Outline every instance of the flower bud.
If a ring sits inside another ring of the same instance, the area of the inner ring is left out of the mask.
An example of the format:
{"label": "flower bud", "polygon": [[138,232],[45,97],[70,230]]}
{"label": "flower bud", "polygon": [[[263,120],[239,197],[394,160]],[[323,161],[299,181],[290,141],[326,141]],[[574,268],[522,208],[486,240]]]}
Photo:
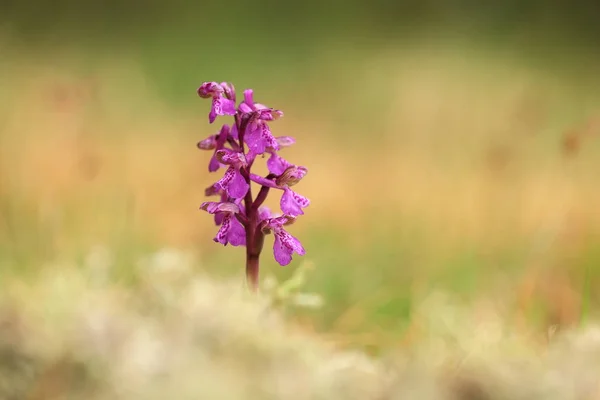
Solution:
{"label": "flower bud", "polygon": [[218,94],[223,92],[223,88],[216,82],[204,82],[197,90],[198,95],[202,98],[208,98],[213,97]]}

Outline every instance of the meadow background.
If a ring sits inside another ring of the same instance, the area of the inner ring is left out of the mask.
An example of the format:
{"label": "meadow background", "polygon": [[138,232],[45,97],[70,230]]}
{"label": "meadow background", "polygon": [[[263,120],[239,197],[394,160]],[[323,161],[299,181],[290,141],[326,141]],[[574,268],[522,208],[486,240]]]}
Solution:
{"label": "meadow background", "polygon": [[[468,315],[474,324],[513,332],[527,342],[526,348],[547,344],[549,333],[578,328],[597,319],[600,251],[600,190],[597,183],[600,169],[600,29],[596,23],[600,10],[593,2],[509,1],[478,5],[463,1],[228,2],[157,1],[83,2],[4,1],[0,7],[0,263],[3,292],[11,294],[16,286],[23,304],[52,301],[44,283],[68,271],[100,268],[106,290],[145,294],[151,259],[171,265],[190,263],[193,274],[242,285],[244,254],[240,248],[224,248],[211,241],[216,231],[211,218],[199,210],[205,188],[217,178],[207,172],[209,154],[196,149],[196,143],[219,128],[208,124],[209,103],[195,94],[202,81],[230,81],[240,90],[253,87],[257,101],[285,111],[285,117],[270,125],[276,135],[295,136],[298,144],[283,153],[292,162],[307,166],[309,174],[296,188],[313,202],[291,230],[304,244],[308,254],[282,269],[271,258],[269,241],[262,256],[262,276],[283,281],[306,269],[302,291],[320,296],[323,304],[318,308],[290,306],[283,311],[286,324],[339,348],[358,350],[375,357],[409,350],[435,336],[430,319],[452,326],[453,315]],[[466,336],[478,331],[456,322]]]}

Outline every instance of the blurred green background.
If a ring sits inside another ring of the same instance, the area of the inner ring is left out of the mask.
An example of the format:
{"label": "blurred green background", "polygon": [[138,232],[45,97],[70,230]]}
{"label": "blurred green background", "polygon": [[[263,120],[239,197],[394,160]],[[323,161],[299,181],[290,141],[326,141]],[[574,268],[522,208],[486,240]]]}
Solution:
{"label": "blurred green background", "polygon": [[[216,231],[211,218],[197,210],[205,188],[218,178],[206,172],[209,156],[194,145],[216,129],[207,123],[209,104],[194,93],[203,81],[231,81],[239,91],[253,87],[256,101],[284,110],[286,117],[272,124],[274,134],[295,136],[299,144],[284,152],[291,162],[308,166],[309,174],[297,187],[313,204],[291,230],[307,247],[307,259],[315,265],[305,289],[322,295],[326,304],[317,311],[293,310],[294,321],[349,345],[375,349],[401,343],[420,329],[413,312],[430,292],[440,289],[459,295],[469,307],[489,300],[504,306],[506,322],[542,333],[552,324],[575,325],[589,317],[600,298],[593,289],[600,281],[600,192],[598,188],[600,116],[600,27],[600,6],[595,2],[515,1],[481,3],[464,1],[194,2],[125,1],[81,2],[63,0],[51,2],[2,1],[0,9],[0,264],[5,275],[33,276],[48,263],[81,264],[90,250],[103,245],[116,260],[112,274],[116,284],[135,285],[144,271],[135,267],[138,258],[165,247],[194,251],[202,268],[218,276],[243,276],[243,249],[218,247],[211,239]],[[283,269],[272,261],[268,242],[262,265],[263,276],[289,277],[302,259]]]}

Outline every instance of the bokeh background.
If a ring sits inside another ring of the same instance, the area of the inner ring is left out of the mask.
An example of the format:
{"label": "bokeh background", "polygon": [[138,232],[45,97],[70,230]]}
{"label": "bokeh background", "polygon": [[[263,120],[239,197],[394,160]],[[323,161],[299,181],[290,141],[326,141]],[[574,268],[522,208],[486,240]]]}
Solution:
{"label": "bokeh background", "polygon": [[[551,326],[575,326],[592,317],[600,298],[595,288],[600,282],[600,189],[598,185],[600,166],[600,5],[591,1],[315,1],[108,1],[100,2],[3,0],[0,9],[0,264],[5,282],[10,278],[29,279],[60,265],[79,265],[91,251],[101,249],[115,260],[110,275],[115,284],[135,287],[146,272],[135,263],[146,255],[165,248],[192,252],[199,259],[196,269],[219,278],[243,277],[244,250],[215,245],[213,220],[198,209],[205,188],[217,178],[207,172],[209,154],[196,149],[196,143],[219,128],[208,124],[209,102],[198,98],[195,89],[204,81],[231,81],[237,89],[254,88],[256,101],[284,110],[286,116],[270,125],[276,135],[294,135],[298,144],[283,153],[291,162],[307,166],[310,173],[296,188],[313,202],[291,230],[307,247],[306,260],[313,265],[304,289],[321,295],[325,304],[317,310],[290,310],[289,319],[338,343],[374,352],[406,343],[424,333],[414,311],[432,291],[447,291],[472,310],[492,304],[502,310],[503,322],[543,338]],[[262,258],[262,275],[286,279],[303,263],[302,257],[283,269],[269,255],[270,241]]]}

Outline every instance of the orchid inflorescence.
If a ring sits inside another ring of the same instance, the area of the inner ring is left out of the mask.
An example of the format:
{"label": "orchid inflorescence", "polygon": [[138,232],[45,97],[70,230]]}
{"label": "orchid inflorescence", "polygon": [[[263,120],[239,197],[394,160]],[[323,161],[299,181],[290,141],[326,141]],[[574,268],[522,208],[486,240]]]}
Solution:
{"label": "orchid inflorescence", "polygon": [[[213,123],[217,116],[234,116],[234,123],[230,126],[225,123],[217,133],[197,143],[200,149],[214,151],[208,166],[210,172],[218,171],[222,167],[226,169],[222,178],[205,190],[207,196],[220,196],[220,201],[204,202],[200,208],[214,215],[215,224],[220,227],[214,241],[225,245],[246,246],[246,274],[251,287],[257,289],[258,283],[259,257],[263,247],[265,235],[274,233],[274,258],[281,266],[291,263],[293,252],[304,256],[305,250],[299,240],[287,232],[284,227],[294,223],[296,219],[310,203],[307,198],[293,191],[291,187],[300,181],[307,173],[306,167],[291,164],[279,155],[278,151],[295,143],[294,138],[287,136],[274,137],[267,123],[283,116],[283,112],[254,102],[252,89],[244,90],[244,100],[236,107],[236,95],[233,85],[228,83],[204,82],[198,90],[198,95],[203,98],[213,98],[208,122]],[[272,189],[283,191],[280,202],[282,215],[275,215],[263,204]],[[264,177],[254,174],[251,170],[257,157],[269,156],[266,164],[270,174]],[[256,197],[252,197],[251,181],[261,186]]]}

